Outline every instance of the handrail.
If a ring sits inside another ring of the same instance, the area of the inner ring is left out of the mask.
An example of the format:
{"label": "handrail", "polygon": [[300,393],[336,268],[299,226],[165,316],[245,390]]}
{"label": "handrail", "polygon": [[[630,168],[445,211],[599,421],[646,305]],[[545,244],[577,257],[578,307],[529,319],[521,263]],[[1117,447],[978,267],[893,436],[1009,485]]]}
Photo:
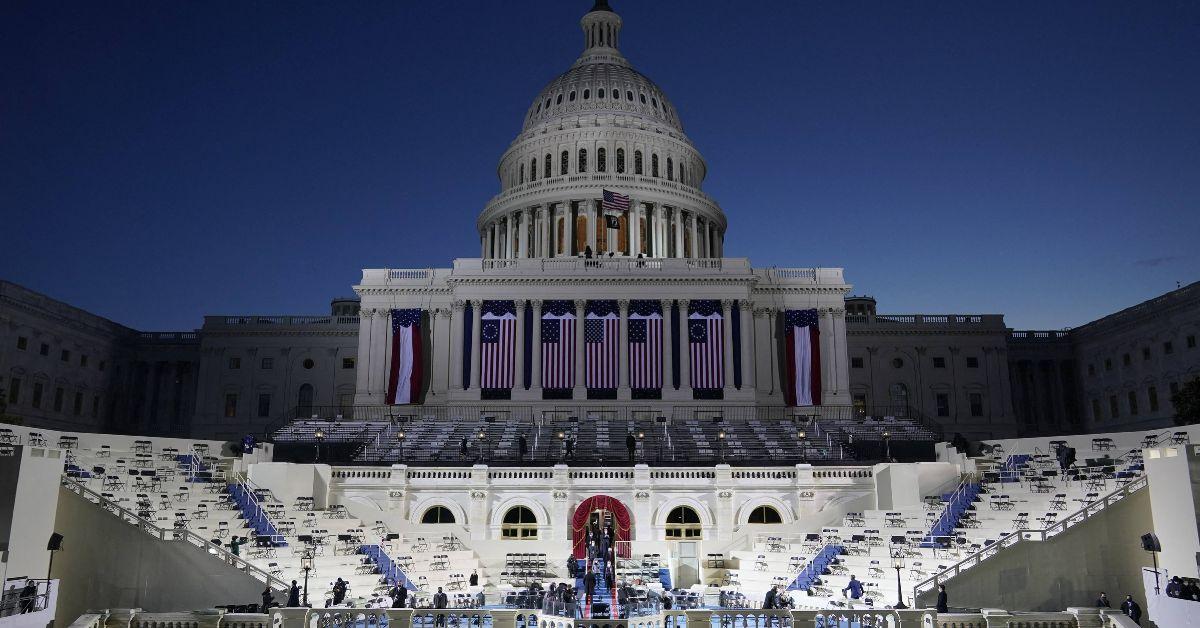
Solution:
{"label": "handrail", "polygon": [[941,582],[958,575],[966,568],[973,566],[994,555],[1001,549],[1012,546],[1022,541],[1043,541],[1064,531],[1068,528],[1095,515],[1111,504],[1148,485],[1148,478],[1143,475],[1071,513],[1045,529],[1020,529],[1003,536],[995,542],[969,554],[957,562],[913,586],[913,599],[922,592],[933,590]]}
{"label": "handrail", "polygon": [[[230,552],[223,547],[216,545],[185,528],[173,528],[168,530],[111,500],[76,480],[62,475],[61,482],[66,488],[107,508],[112,509],[119,518],[165,541],[185,540],[213,555],[217,556],[236,569],[241,569],[269,586],[278,581],[281,586],[286,584],[283,580],[273,576],[260,568]],[[286,591],[286,587],[275,589],[280,592]]]}

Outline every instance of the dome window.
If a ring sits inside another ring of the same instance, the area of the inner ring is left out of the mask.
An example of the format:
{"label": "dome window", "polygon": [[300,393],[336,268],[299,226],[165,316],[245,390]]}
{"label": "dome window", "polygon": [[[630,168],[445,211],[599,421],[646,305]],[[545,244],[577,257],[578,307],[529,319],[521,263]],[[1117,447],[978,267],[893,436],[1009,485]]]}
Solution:
{"label": "dome window", "polygon": [[602,89],[598,89],[597,94],[598,99],[604,99],[605,97],[605,89],[601,88]]}
{"label": "dome window", "polygon": [[606,158],[606,148],[599,148],[597,152],[597,172],[605,173],[607,169]]}
{"label": "dome window", "polygon": [[658,108],[658,103],[656,99],[652,97],[651,102],[652,100],[652,106],[656,108]]}
{"label": "dome window", "polygon": [[561,154],[560,161],[560,175],[564,175],[568,174],[569,168],[569,152],[564,150]]}
{"label": "dome window", "polygon": [[646,104],[647,102],[646,96],[643,92],[641,95],[640,93],[640,100],[642,104]]}
{"label": "dome window", "polygon": [[545,154],[543,162],[544,164],[544,169],[543,178],[550,178],[552,175],[551,166],[552,162],[552,158],[551,154]]}
{"label": "dome window", "polygon": [[582,97],[584,100],[588,100],[590,97],[590,90],[586,88],[583,92]]}
{"label": "dome window", "polygon": [[634,156],[634,170],[635,174],[639,175],[643,175],[643,156],[641,151],[635,151]]}
{"label": "dome window", "polygon": [[519,183],[522,184],[524,183],[525,175],[525,171],[524,164],[521,164],[519,168]]}
{"label": "dome window", "polygon": [[557,95],[555,104],[561,104],[562,102],[563,95],[561,93]]}
{"label": "dome window", "polygon": [[653,154],[651,160],[651,177],[659,177],[659,158],[657,154]]}
{"label": "dome window", "polygon": [[634,96],[632,91],[630,90],[626,92],[626,94],[627,100],[631,102],[634,100]]}
{"label": "dome window", "polygon": [[578,173],[587,173],[587,149],[580,149],[578,155]]}
{"label": "dome window", "polygon": [[617,148],[616,153],[616,172],[619,174],[623,174],[625,171],[625,152],[623,148]]}
{"label": "dome window", "polygon": [[539,103],[536,108],[535,113],[540,113],[542,107],[541,103]]}
{"label": "dome window", "polygon": [[535,181],[537,177],[537,162],[536,158],[532,158],[530,164],[530,182]]}
{"label": "dome window", "polygon": [[673,179],[673,162],[672,158],[668,157],[666,161],[666,169],[667,179],[672,182]]}
{"label": "dome window", "polygon": [[572,91],[569,95],[568,99],[570,102],[574,102],[576,98],[576,92]]}

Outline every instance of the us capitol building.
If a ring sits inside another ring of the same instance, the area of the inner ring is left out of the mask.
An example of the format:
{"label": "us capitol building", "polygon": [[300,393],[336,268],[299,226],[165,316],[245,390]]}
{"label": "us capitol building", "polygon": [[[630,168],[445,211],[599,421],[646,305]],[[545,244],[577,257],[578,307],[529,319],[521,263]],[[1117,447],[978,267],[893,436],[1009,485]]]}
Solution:
{"label": "us capitol building", "polygon": [[[704,190],[706,161],[685,133],[676,105],[620,53],[622,19],[602,0],[581,18],[584,50],[568,70],[547,84],[530,104],[517,137],[499,159],[500,189],[475,219],[480,257],[455,259],[449,268],[365,269],[352,297],[335,299],[329,316],[207,315],[199,331],[139,332],[10,283],[0,281],[0,374],[7,414],[44,427],[230,438],[305,414],[362,411],[364,407],[419,415],[480,413],[671,416],[721,411],[737,416],[872,412],[876,406],[903,409],[976,439],[1169,422],[1169,391],[1200,370],[1200,351],[1194,349],[1200,285],[1194,284],[1071,332],[1010,331],[999,314],[878,315],[873,298],[853,296],[841,268],[753,268],[749,259],[725,255],[726,214]],[[1108,376],[1117,355],[1136,373]]]}

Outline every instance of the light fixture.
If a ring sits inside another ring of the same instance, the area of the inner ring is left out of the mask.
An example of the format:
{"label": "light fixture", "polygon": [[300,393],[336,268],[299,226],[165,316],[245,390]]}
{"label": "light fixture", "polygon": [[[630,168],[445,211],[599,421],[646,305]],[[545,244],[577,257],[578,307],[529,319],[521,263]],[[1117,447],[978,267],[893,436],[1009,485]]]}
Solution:
{"label": "light fixture", "polygon": [[636,435],[640,439],[644,438],[644,432],[640,432]]}
{"label": "light fixture", "polygon": [[726,436],[725,430],[724,432],[723,430],[719,432],[718,436],[720,439],[724,439]]}

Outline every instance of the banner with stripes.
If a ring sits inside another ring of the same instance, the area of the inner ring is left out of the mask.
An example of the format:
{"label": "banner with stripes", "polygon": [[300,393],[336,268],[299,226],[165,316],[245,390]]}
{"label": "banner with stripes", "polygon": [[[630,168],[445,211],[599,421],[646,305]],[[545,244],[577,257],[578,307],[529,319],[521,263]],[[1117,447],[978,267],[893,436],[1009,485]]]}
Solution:
{"label": "banner with stripes", "polygon": [[788,406],[812,406],[821,404],[821,371],[819,317],[816,309],[786,310],[784,316],[784,354],[786,359],[787,377],[785,391],[785,401]]}
{"label": "banner with stripes", "polygon": [[510,395],[514,380],[514,359],[516,327],[517,320],[514,302],[510,300],[483,301],[480,330],[480,383],[482,396],[490,399],[505,398]]}
{"label": "banner with stripes", "polygon": [[663,336],[664,320],[660,300],[633,300],[630,304],[628,326],[629,358],[629,368],[631,396],[636,399],[661,398],[661,390],[663,386]]}
{"label": "banner with stripes", "polygon": [[544,302],[542,316],[540,323],[543,397],[550,399],[571,398],[575,375],[575,324],[576,320],[574,303],[569,300],[549,300]]}
{"label": "banner with stripes", "polygon": [[723,345],[724,323],[720,302],[716,300],[692,300],[689,305],[688,324],[688,338],[690,377],[690,384],[693,390],[693,397],[697,399],[718,399],[723,397],[724,379]]}
{"label": "banner with stripes", "polygon": [[619,311],[615,300],[593,300],[588,302],[585,315],[585,362],[586,368],[585,381],[589,398],[615,398],[618,385],[619,348]]}
{"label": "banner with stripes", "polygon": [[422,314],[422,309],[392,309],[391,314],[392,345],[387,398],[387,403],[395,405],[416,403],[419,398],[422,387],[423,350],[420,325]]}

